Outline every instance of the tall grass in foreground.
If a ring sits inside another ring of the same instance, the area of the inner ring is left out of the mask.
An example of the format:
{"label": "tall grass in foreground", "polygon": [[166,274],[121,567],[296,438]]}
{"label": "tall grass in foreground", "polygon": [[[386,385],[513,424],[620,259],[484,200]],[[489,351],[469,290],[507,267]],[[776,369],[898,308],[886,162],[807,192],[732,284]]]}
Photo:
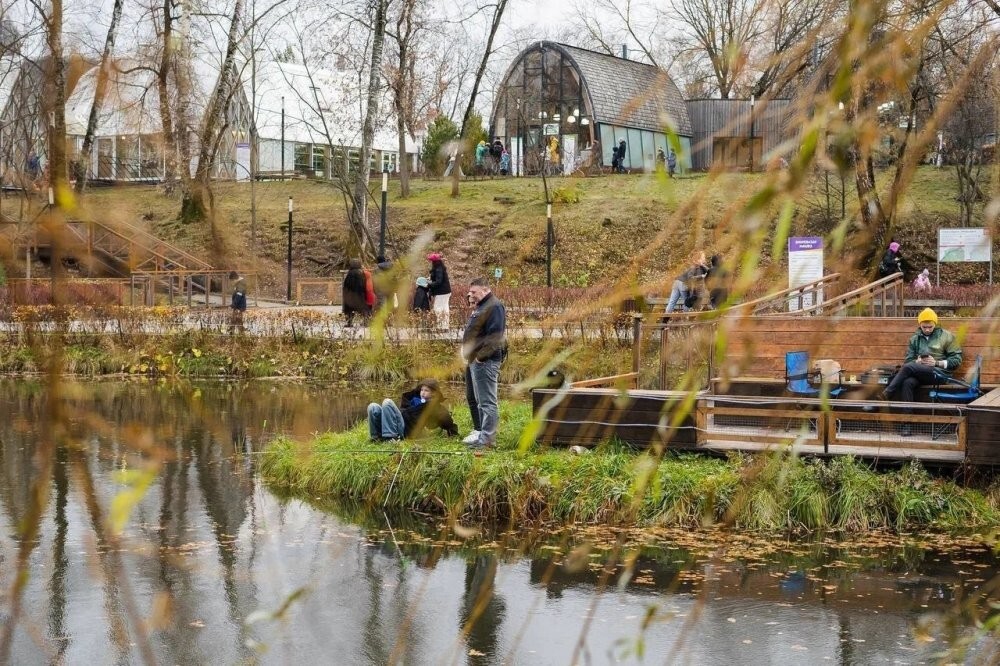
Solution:
{"label": "tall grass in foreground", "polygon": [[[649,454],[610,443],[584,455],[538,446],[526,452],[517,451],[518,436],[530,419],[530,406],[502,404],[501,433],[497,449],[475,457],[457,440],[434,437],[395,444],[369,442],[365,423],[347,432],[325,434],[303,445],[283,438],[271,443],[261,462],[261,472],[273,484],[313,496],[337,497],[398,510],[419,510],[461,519],[521,523],[538,520],[626,525],[702,526],[721,523],[744,529],[807,531],[832,528],[851,532],[936,527],[945,529],[995,526],[1000,520],[998,493],[960,487],[951,481],[932,477],[916,461],[882,473],[851,457],[831,460],[803,459],[780,453],[752,455],[734,454],[724,459],[696,454],[668,454],[657,465],[648,488],[637,496],[637,477],[655,461]],[[469,427],[465,413],[458,413],[460,427]]]}

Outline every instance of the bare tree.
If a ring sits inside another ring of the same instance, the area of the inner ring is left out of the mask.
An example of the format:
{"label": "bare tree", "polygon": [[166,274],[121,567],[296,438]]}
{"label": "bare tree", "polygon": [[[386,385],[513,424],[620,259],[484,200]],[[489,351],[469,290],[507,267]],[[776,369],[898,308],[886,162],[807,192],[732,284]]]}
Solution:
{"label": "bare tree", "polygon": [[497,0],[496,4],[485,6],[492,9],[492,15],[489,22],[489,29],[485,47],[473,80],[471,92],[464,112],[460,129],[460,136],[463,146],[455,156],[455,167],[452,171],[452,190],[451,195],[455,197],[459,196],[459,190],[460,164],[463,150],[468,148],[464,144],[467,138],[468,122],[474,111],[477,97],[489,60],[494,50],[493,44],[501,24],[508,0]]}
{"label": "bare tree", "polygon": [[[370,53],[369,72],[359,168],[355,176],[353,211],[353,225],[367,227],[367,202],[369,194],[368,187],[370,178],[369,163],[372,151],[381,85],[381,73],[388,9],[388,0],[373,0],[372,40]],[[375,250],[373,246],[364,244],[359,248],[362,253],[374,256]]]}
{"label": "bare tree", "polygon": [[621,55],[623,46],[636,45],[648,63],[661,68],[666,64],[667,41],[664,37],[663,14],[644,2],[629,0],[622,2],[615,0],[595,0],[591,2],[574,4],[572,19],[573,33],[580,45],[614,56]]}
{"label": "bare tree", "polygon": [[686,29],[689,46],[696,49],[708,59],[720,97],[727,100],[740,86],[746,85],[747,69],[750,48],[759,41],[764,33],[763,23],[767,10],[767,0],[676,0],[673,6],[673,15]]}
{"label": "bare tree", "polygon": [[410,193],[409,177],[410,173],[410,166],[406,157],[406,138],[408,131],[412,139],[416,111],[417,83],[416,67],[417,41],[423,26],[422,17],[417,15],[421,7],[419,0],[400,0],[394,28],[390,33],[396,48],[396,62],[390,67],[386,68],[395,111],[398,142],[398,153],[401,197],[406,198]]}
{"label": "bare tree", "polygon": [[98,119],[107,92],[109,77],[109,70],[112,65],[112,56],[114,49],[118,25],[122,14],[124,0],[115,0],[98,71],[94,96],[89,114],[87,127],[79,158],[74,164],[75,188],[77,193],[81,193],[85,190],[90,169],[90,157],[94,142]]}

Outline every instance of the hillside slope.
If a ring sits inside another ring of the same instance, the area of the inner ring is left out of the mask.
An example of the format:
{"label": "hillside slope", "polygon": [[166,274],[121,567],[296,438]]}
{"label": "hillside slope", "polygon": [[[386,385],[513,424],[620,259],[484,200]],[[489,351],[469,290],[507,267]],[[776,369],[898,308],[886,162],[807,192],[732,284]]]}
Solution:
{"label": "hillside slope", "polygon": [[[556,244],[553,256],[553,280],[558,287],[591,285],[618,278],[635,259],[640,280],[661,279],[674,273],[694,248],[731,255],[744,236],[739,222],[727,216],[727,210],[750,195],[764,182],[761,174],[722,174],[716,178],[698,174],[673,180],[647,175],[609,176],[585,179],[549,179],[555,195],[553,210]],[[543,183],[538,178],[463,181],[459,199],[450,198],[450,182],[415,179],[411,198],[398,199],[398,185],[391,182],[388,215],[390,257],[406,255],[414,239],[424,232],[432,234],[427,248],[442,251],[456,280],[503,268],[505,282],[521,285],[545,284],[545,214]],[[256,226],[251,223],[251,186],[247,183],[218,183],[215,188],[219,229],[228,249],[210,260],[218,267],[238,266],[259,271],[264,289],[281,293],[285,272],[287,198],[294,197],[293,263],[296,277],[328,274],[343,266],[349,253],[343,196],[327,183],[297,180],[285,182],[265,182],[256,184]],[[175,220],[180,201],[149,185],[94,189],[81,202],[81,215],[145,224],[152,232],[204,257],[208,246],[208,226],[183,225]],[[937,227],[958,225],[958,206],[954,199],[954,176],[949,170],[922,167],[901,203],[894,233],[915,268],[934,263]],[[826,197],[823,181],[818,180],[797,207],[792,233],[827,234],[836,224],[825,219]],[[848,183],[846,206],[848,218],[856,208]],[[769,263],[770,243],[761,248],[763,263]],[[839,192],[834,192],[832,208],[839,215]],[[377,211],[372,210],[372,228],[378,233]]]}

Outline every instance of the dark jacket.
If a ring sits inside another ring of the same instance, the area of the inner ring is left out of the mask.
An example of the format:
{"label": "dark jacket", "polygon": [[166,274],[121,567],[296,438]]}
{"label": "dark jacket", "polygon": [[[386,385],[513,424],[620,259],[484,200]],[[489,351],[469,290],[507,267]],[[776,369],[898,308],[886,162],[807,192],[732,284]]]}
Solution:
{"label": "dark jacket", "polygon": [[442,261],[434,261],[432,265],[429,277],[430,283],[430,293],[434,296],[450,294],[451,290],[447,269]]}
{"label": "dark jacket", "polygon": [[345,313],[352,312],[367,312],[369,308],[366,301],[366,280],[364,272],[361,268],[353,268],[347,271],[343,283],[343,309]]}
{"label": "dark jacket", "polygon": [[235,310],[244,311],[247,309],[246,288],[246,281],[244,277],[239,277],[233,286],[233,291],[231,301],[231,307]]}
{"label": "dark jacket", "polygon": [[[456,436],[460,432],[444,402],[443,396],[433,380],[429,380],[402,394],[400,408],[404,422],[404,438],[420,436],[425,428],[430,430],[441,429],[451,436]],[[429,386],[433,392],[432,397],[426,402],[420,403],[420,386]]]}
{"label": "dark jacket", "polygon": [[937,361],[946,360],[947,364],[946,372],[951,373],[962,363],[963,356],[962,351],[954,335],[938,325],[928,337],[919,329],[910,339],[906,356],[904,362],[908,363],[914,361],[922,354],[930,354]]}
{"label": "dark jacket", "polygon": [[491,291],[477,306],[470,316],[463,334],[462,345],[463,358],[468,362],[493,360],[502,361],[506,354],[506,312],[503,304]]}
{"label": "dark jacket", "polygon": [[716,255],[711,258],[709,268],[706,277],[706,288],[709,293],[710,304],[712,308],[718,308],[728,299],[729,285],[729,275],[727,270],[723,266],[721,258]]}
{"label": "dark jacket", "polygon": [[899,252],[894,252],[891,250],[887,250],[879,265],[879,277],[886,277],[894,274],[898,272],[903,272],[904,268],[904,261]]}
{"label": "dark jacket", "polygon": [[429,287],[424,287],[416,286],[414,293],[411,308],[414,311],[430,311],[432,307],[431,302],[431,296]]}

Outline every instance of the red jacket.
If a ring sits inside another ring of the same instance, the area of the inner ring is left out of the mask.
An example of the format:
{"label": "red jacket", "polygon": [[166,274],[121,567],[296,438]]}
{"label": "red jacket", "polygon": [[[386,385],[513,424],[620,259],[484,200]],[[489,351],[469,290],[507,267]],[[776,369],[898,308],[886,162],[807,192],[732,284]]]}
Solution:
{"label": "red jacket", "polygon": [[366,303],[371,309],[376,305],[376,296],[371,272],[368,268],[363,269],[365,280],[365,297]]}

